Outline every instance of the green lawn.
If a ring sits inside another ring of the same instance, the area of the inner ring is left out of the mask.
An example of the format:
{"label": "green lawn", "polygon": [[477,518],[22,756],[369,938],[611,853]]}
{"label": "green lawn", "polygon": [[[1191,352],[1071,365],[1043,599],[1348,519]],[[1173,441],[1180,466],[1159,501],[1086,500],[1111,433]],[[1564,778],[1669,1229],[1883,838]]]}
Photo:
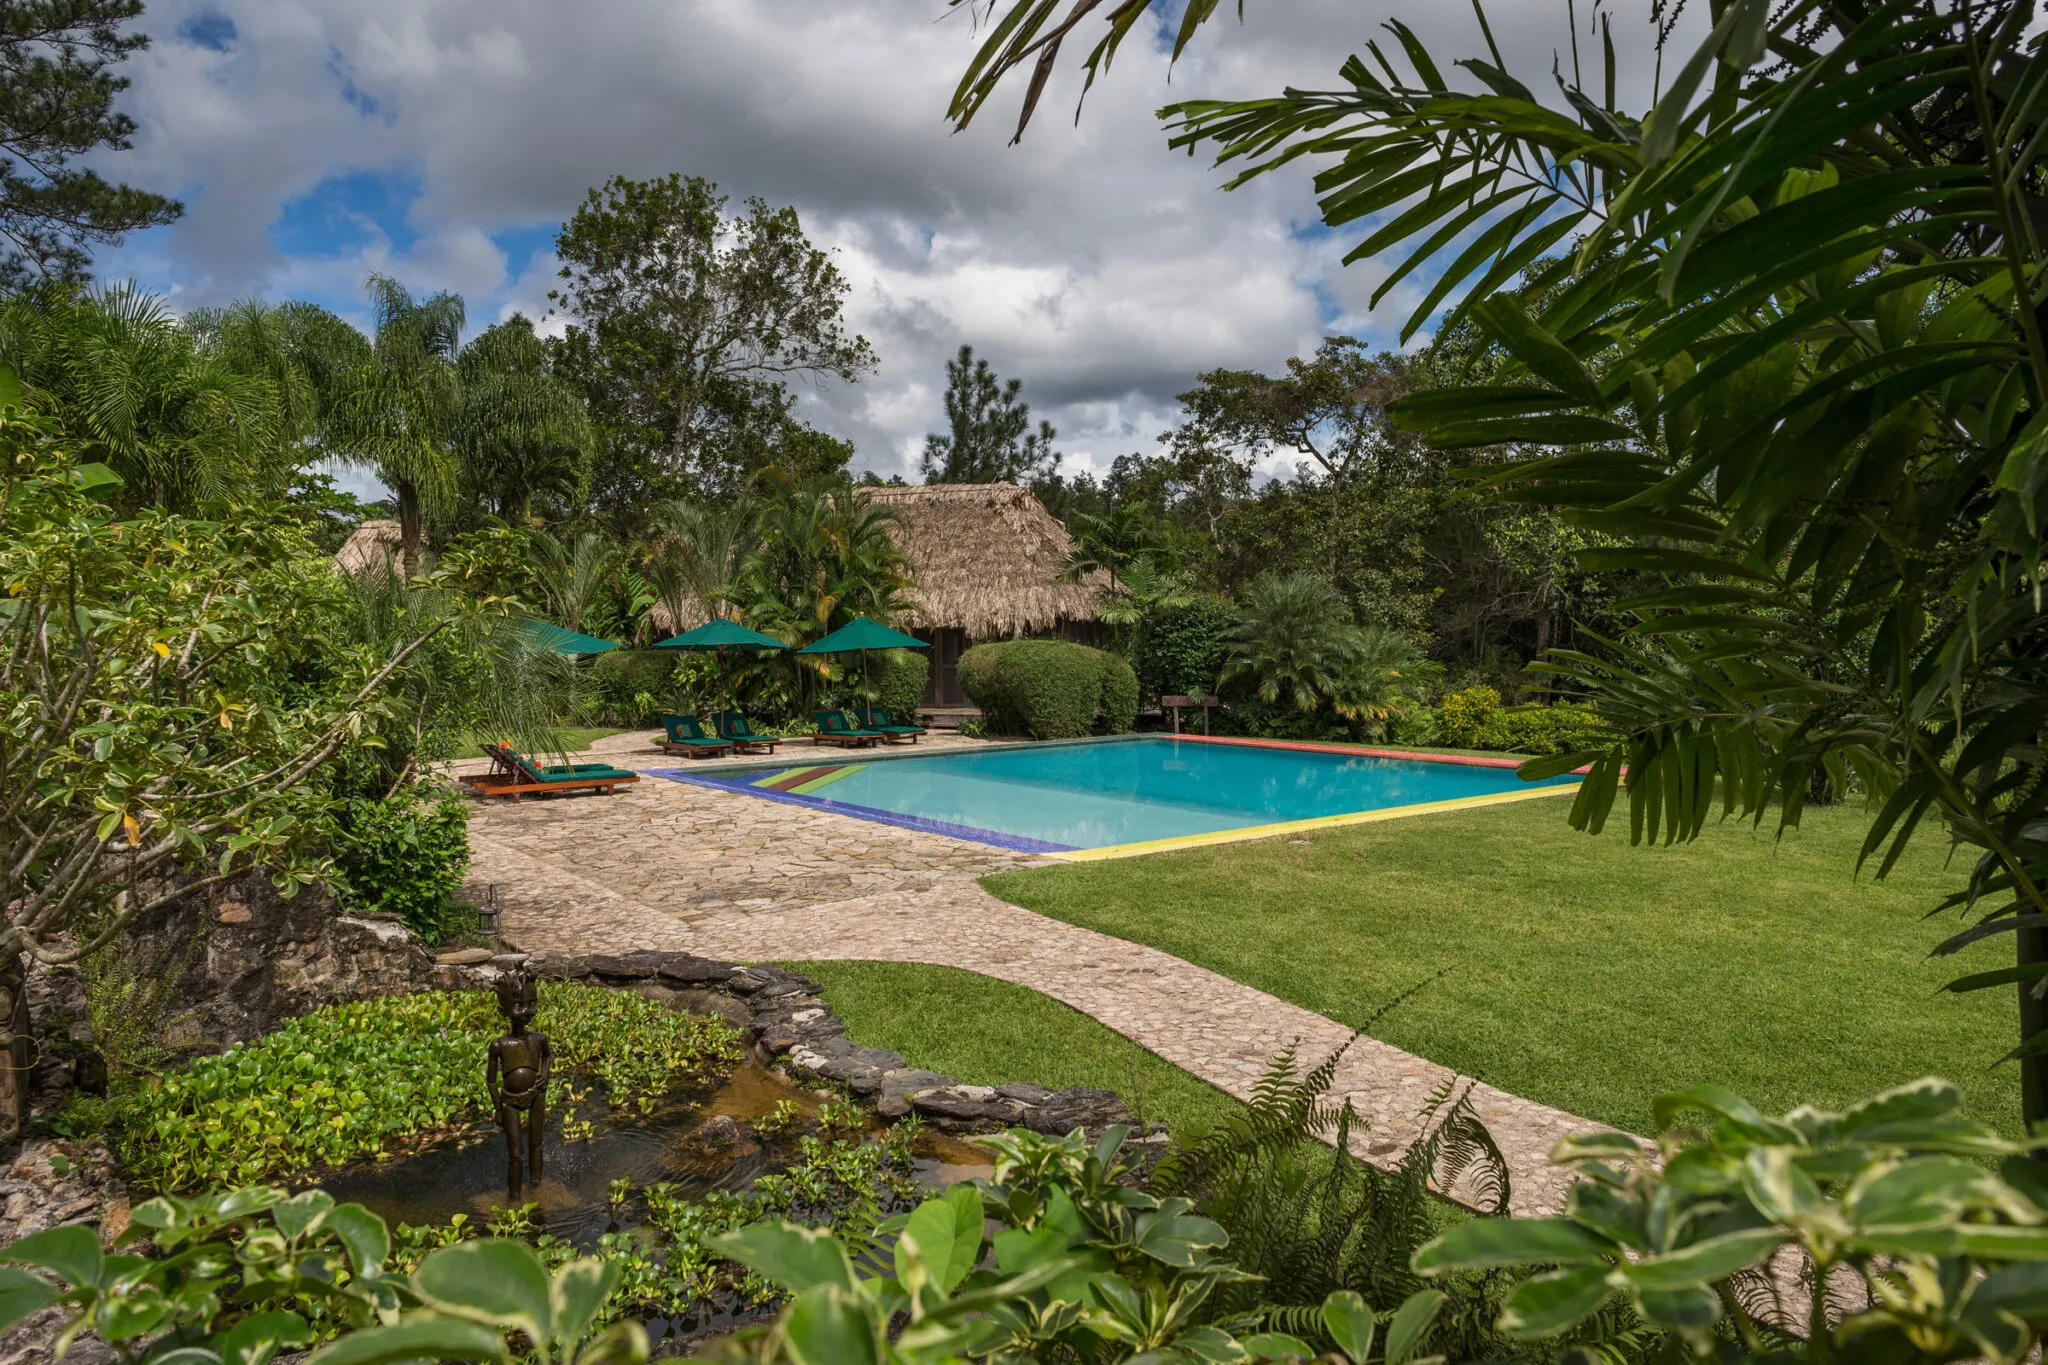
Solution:
{"label": "green lawn", "polygon": [[[629,731],[618,727],[562,727],[553,732],[561,754],[588,752],[594,741]],[[482,758],[481,740],[473,737],[458,758]],[[549,750],[550,755],[557,750]]]}
{"label": "green lawn", "polygon": [[2017,1072],[1989,1064],[2011,1046],[2015,1011],[2010,989],[1959,996],[1936,993],[1953,976],[2006,964],[2011,944],[2002,938],[1935,962],[1926,953],[1957,921],[1920,919],[1961,878],[1934,832],[1882,884],[1850,875],[1867,816],[1859,809],[1812,810],[1782,844],[1742,823],[1714,826],[1692,847],[1630,848],[1623,825],[1595,838],[1570,830],[1560,798],[1318,832],[1309,843],[1273,841],[1008,873],[985,879],[994,894],[1055,918],[1154,946],[1347,1023],[1362,1024],[1382,1002],[1441,969],[1448,974],[1384,1019],[1375,1032],[1389,1042],[1502,1087],[1587,1116],[1647,1133],[1653,1096],[1688,1084],[1719,1081],[1773,1113],[1803,1102],[1836,1105],[1929,1072],[1958,1082],[1974,1115],[2017,1132]]}
{"label": "green lawn", "polygon": [[958,969],[926,965],[855,961],[818,961],[781,964],[817,981],[857,1044],[895,1049],[911,1063],[974,1085],[1026,1081],[1056,1088],[1082,1086],[1116,1090],[1144,1121],[1164,1123],[1177,1134],[1212,1125],[1237,1106],[1234,1100],[1092,1019],[1037,992]]}

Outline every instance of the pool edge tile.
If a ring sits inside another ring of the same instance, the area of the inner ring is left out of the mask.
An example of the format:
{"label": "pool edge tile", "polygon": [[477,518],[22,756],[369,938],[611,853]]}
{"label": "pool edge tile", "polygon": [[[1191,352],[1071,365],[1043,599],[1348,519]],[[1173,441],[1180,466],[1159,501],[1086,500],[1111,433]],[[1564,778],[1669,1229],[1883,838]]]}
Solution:
{"label": "pool edge tile", "polygon": [[1103,861],[1277,837],[1296,833],[1503,804],[1577,792],[1578,786],[1560,784],[1525,790],[1494,793],[1448,800],[1181,836],[1164,839],[1059,852],[1048,852],[1043,856],[1071,863]]}

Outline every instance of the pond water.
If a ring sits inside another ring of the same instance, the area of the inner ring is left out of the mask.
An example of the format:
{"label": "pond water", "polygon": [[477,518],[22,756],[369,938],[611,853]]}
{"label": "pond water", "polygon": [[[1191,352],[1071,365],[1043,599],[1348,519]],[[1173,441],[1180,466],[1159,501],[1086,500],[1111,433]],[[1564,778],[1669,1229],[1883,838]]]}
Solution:
{"label": "pond water", "polygon": [[[690,1135],[712,1119],[727,1115],[743,1123],[768,1114],[787,1099],[810,1116],[824,1101],[758,1065],[743,1064],[711,1095],[679,1096],[649,1115],[609,1113],[598,1091],[573,1113],[564,1111],[562,1086],[554,1088],[544,1143],[542,1181],[525,1189],[520,1203],[537,1203],[536,1228],[584,1247],[593,1246],[602,1233],[622,1230],[606,1198],[612,1181],[623,1179],[637,1189],[667,1181],[686,1199],[713,1189],[741,1192],[757,1178],[790,1163],[797,1151],[794,1141],[764,1146],[747,1140],[719,1151],[690,1143]],[[453,1135],[417,1154],[308,1175],[307,1184],[318,1184],[340,1201],[361,1203],[392,1226],[442,1224],[460,1213],[479,1225],[495,1210],[507,1207],[505,1142],[495,1124],[485,1122]],[[991,1170],[986,1150],[927,1130],[917,1138],[917,1179],[938,1188]],[[571,1142],[561,1136],[565,1116],[595,1120],[594,1135]]]}

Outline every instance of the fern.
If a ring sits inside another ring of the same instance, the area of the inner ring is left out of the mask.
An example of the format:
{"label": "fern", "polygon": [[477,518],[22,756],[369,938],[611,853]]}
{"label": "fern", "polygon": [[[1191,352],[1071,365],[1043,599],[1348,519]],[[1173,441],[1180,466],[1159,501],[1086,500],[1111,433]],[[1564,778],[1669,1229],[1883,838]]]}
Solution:
{"label": "fern", "polygon": [[[1447,1213],[1431,1191],[1460,1185],[1475,1196],[1484,1215],[1506,1211],[1511,1183],[1505,1160],[1471,1103],[1472,1083],[1453,1079],[1433,1093],[1418,1115],[1419,1139],[1390,1170],[1359,1159],[1352,1146],[1364,1123],[1349,1101],[1334,1101],[1329,1092],[1353,1037],[1316,1065],[1304,1070],[1297,1043],[1283,1051],[1255,1087],[1246,1110],[1163,1159],[1150,1180],[1154,1194],[1188,1196],[1229,1232],[1229,1258],[1259,1279],[1219,1289],[1213,1311],[1256,1318],[1263,1327],[1331,1346],[1318,1311],[1328,1293],[1348,1289],[1389,1310],[1425,1284],[1409,1267],[1414,1251],[1438,1232]],[[1440,1319],[1425,1349],[1464,1358],[1508,1352],[1494,1325],[1510,1281],[1505,1276],[1475,1276],[1458,1284],[1454,1308]]]}

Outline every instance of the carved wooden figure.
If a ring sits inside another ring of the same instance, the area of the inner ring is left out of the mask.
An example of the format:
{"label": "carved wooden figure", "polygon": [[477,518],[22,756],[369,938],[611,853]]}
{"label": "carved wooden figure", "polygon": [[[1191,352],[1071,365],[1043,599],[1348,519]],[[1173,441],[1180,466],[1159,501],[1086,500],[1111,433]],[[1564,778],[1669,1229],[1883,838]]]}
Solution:
{"label": "carved wooden figure", "polygon": [[546,1115],[546,1092],[550,1075],[551,1051],[547,1038],[530,1027],[537,1010],[536,982],[524,972],[509,972],[497,983],[498,1004],[508,1020],[508,1032],[489,1045],[486,1083],[500,1127],[506,1137],[508,1157],[507,1182],[510,1199],[519,1200],[527,1180],[537,1185],[542,1175],[542,1154]]}

